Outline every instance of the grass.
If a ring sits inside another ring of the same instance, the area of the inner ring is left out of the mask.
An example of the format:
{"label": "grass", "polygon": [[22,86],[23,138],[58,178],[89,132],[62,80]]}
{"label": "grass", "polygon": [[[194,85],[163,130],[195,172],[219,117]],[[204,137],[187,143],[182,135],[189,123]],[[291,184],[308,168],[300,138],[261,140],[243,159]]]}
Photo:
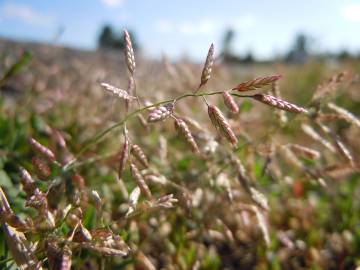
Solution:
{"label": "grass", "polygon": [[[360,64],[354,61],[339,64],[335,71],[325,63],[313,61],[301,66],[280,64],[247,67],[231,66],[213,61],[216,51],[212,45],[203,69],[191,63],[165,64],[135,58],[128,35],[123,67],[127,64],[128,74],[104,55],[88,58],[75,54],[65,59],[54,54],[47,61],[41,52],[34,50],[31,62],[29,53],[4,55],[1,84],[0,149],[0,183],[4,196],[1,201],[0,268],[14,269],[23,262],[31,269],[29,258],[46,268],[57,269],[56,262],[62,261],[75,269],[353,269],[359,264],[360,226],[358,143],[359,127],[356,123],[360,110],[358,93]],[[19,256],[24,251],[9,247],[8,228],[16,230],[17,241],[25,245],[38,243],[36,248],[26,250],[28,257],[24,262]],[[30,172],[31,180],[20,176],[20,166]],[[304,130],[305,124],[318,133],[317,139]],[[112,95],[101,87],[102,82],[117,96]],[[124,168],[119,172],[120,159]],[[7,200],[11,208],[6,207]]]}

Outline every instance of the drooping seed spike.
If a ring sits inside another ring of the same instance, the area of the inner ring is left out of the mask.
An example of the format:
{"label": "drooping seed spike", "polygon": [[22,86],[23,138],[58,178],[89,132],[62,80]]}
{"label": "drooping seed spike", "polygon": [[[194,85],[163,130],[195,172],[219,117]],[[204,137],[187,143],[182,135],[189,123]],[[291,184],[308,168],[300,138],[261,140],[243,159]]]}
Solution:
{"label": "drooping seed spike", "polygon": [[267,105],[274,107],[278,109],[287,111],[295,113],[307,113],[308,111],[304,108],[288,102],[276,97],[270,95],[262,94],[256,94],[251,97]]}
{"label": "drooping seed spike", "polygon": [[150,123],[161,121],[165,120],[167,118],[172,114],[173,110],[174,107],[172,103],[168,103],[164,105],[163,105],[151,110],[149,113],[147,120]]}
{"label": "drooping seed spike", "polygon": [[192,150],[193,153],[199,154],[200,152],[200,151],[197,144],[186,123],[182,119],[176,118],[174,123],[175,125],[175,129],[178,130],[179,134],[184,137],[187,142],[190,146]]}
{"label": "drooping seed spike", "polygon": [[128,69],[132,76],[133,75],[134,75],[136,67],[135,60],[134,52],[130,36],[127,30],[124,30],[124,34],[125,50],[125,56]]}
{"label": "drooping seed spike", "polygon": [[231,143],[235,146],[237,145],[238,141],[236,136],[235,135],[226,119],[220,110],[216,106],[212,105],[208,105],[208,114],[210,119],[212,123],[217,129],[220,133],[222,135]]}
{"label": "drooping seed spike", "polygon": [[34,149],[33,150],[39,153],[45,157],[47,159],[52,162],[56,161],[56,159],[54,153],[48,148],[43,145],[33,138],[30,138],[29,141],[30,146]]}
{"label": "drooping seed spike", "polygon": [[124,143],[122,147],[122,149],[120,155],[119,161],[118,176],[120,180],[122,177],[123,172],[125,168],[129,155],[129,145],[130,145],[126,129],[125,127],[124,136]]}
{"label": "drooping seed spike", "polygon": [[131,147],[131,152],[134,157],[145,167],[149,167],[149,163],[147,158],[145,154],[139,145],[135,144],[134,143]]}
{"label": "drooping seed spike", "polygon": [[358,127],[360,127],[360,119],[359,119],[353,114],[347,110],[333,103],[328,103],[327,105],[330,109],[334,111],[344,119],[350,123],[355,125]]}
{"label": "drooping seed spike", "polygon": [[272,83],[278,80],[283,76],[280,75],[273,75],[271,76],[261,77],[251,80],[239,84],[235,87],[231,89],[233,90],[242,91],[246,91],[255,90],[259,88],[263,87]]}
{"label": "drooping seed spike", "polygon": [[136,165],[132,163],[130,166],[131,174],[141,191],[148,200],[152,200],[152,196],[151,192],[144,179]]}
{"label": "drooping seed spike", "polygon": [[239,108],[234,99],[228,91],[224,91],[222,94],[224,103],[229,110],[233,113],[235,114],[239,112]]}
{"label": "drooping seed spike", "polygon": [[214,44],[212,43],[208,51],[207,57],[202,71],[201,80],[199,87],[199,88],[207,83],[208,80],[210,79],[213,65],[214,61]]}

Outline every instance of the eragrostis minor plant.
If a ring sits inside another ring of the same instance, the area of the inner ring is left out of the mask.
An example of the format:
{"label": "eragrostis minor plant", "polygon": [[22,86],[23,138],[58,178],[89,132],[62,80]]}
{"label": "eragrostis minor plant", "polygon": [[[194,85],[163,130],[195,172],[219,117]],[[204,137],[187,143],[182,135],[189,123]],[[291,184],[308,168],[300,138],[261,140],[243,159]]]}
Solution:
{"label": "eragrostis minor plant", "polygon": [[[239,147],[240,138],[223,112],[206,98],[210,96],[219,96],[228,110],[233,114],[240,114],[237,98],[245,98],[257,101],[278,111],[302,114],[320,121],[324,114],[315,114],[311,111],[282,99],[278,94],[277,83],[281,79],[280,75],[265,76],[240,83],[229,89],[217,91],[206,91],[207,84],[211,78],[214,67],[215,46],[211,43],[200,77],[200,84],[193,90],[173,98],[142,106],[143,100],[136,90],[136,63],[130,35],[125,31],[125,56],[128,73],[127,89],[119,88],[107,82],[100,83],[107,92],[124,101],[126,114],[123,119],[92,137],[74,156],[67,150],[72,160],[62,163],[56,153],[33,138],[29,138],[29,144],[35,156],[32,160],[35,175],[42,181],[49,181],[49,191],[56,182],[51,175],[54,169],[58,170],[61,178],[71,174],[75,191],[74,199],[63,209],[50,209],[48,193],[38,189],[32,176],[25,168],[19,168],[22,184],[27,198],[26,205],[36,211],[37,217],[23,221],[12,211],[6,200],[5,196],[1,190],[1,214],[3,222],[19,231],[12,236],[11,241],[19,245],[11,250],[15,262],[25,270],[41,263],[34,254],[37,250],[30,246],[23,232],[36,234],[40,231],[46,233],[40,244],[40,250],[45,251],[50,265],[55,264],[54,261],[60,261],[58,269],[70,269],[72,252],[85,249],[107,256],[127,256],[138,250],[131,243],[127,243],[109,226],[105,228],[101,227],[91,230],[86,229],[83,222],[84,212],[82,206],[86,201],[94,205],[100,220],[104,218],[104,201],[96,190],[86,190],[84,180],[75,169],[81,165],[81,157],[89,148],[98,143],[108,134],[118,128],[122,128],[123,144],[119,150],[117,174],[118,183],[129,203],[129,207],[124,218],[129,221],[141,213],[171,208],[179,202],[177,196],[172,193],[157,197],[157,193],[152,191],[150,182],[159,185],[169,185],[173,188],[182,192],[184,199],[187,195],[183,187],[170,181],[161,175],[146,154],[146,148],[135,142],[136,138],[131,133],[128,122],[138,116],[144,126],[162,125],[164,121],[173,121],[178,137],[183,140],[196,159],[203,159],[211,164],[211,159],[206,159],[195,132],[203,128],[191,117],[182,115],[177,109],[178,104],[188,98],[198,98],[206,106],[209,120],[216,132],[232,146],[223,145],[226,152],[225,158],[236,173],[238,181],[251,200],[251,204],[239,204],[238,207],[252,213],[267,245],[271,244],[267,223],[267,215],[270,209],[266,196],[253,185],[244,165],[235,153]],[[355,161],[350,152],[338,137],[334,136],[329,128],[318,123],[316,127],[331,139],[328,139],[309,124],[302,124],[303,132],[333,153],[342,153],[345,165],[355,167]],[[315,172],[304,167],[301,158],[319,159],[322,155],[316,150],[296,144],[288,144],[284,146],[275,146],[269,155],[277,151],[284,152],[288,160],[308,174],[320,178],[322,177]],[[331,103],[327,106],[339,117],[355,125],[359,123],[358,119],[346,110]],[[137,186],[128,194],[123,182],[124,172],[129,172]],[[272,86],[272,94],[257,93],[246,95],[242,93],[259,90],[266,86]],[[64,223],[71,229],[66,237],[57,234]],[[61,147],[68,149],[60,133],[53,130]],[[220,219],[218,223],[226,229],[228,239],[233,239],[232,233]],[[338,76],[330,81],[331,87],[342,80],[342,76]],[[226,189],[231,202],[233,197],[231,186],[227,185]],[[323,95],[327,87],[323,86],[317,96]],[[286,116],[282,114],[279,121],[286,122]],[[141,115],[148,111],[147,118]],[[21,253],[27,254],[25,260]],[[139,257],[146,259],[143,254]],[[112,225],[118,223],[114,220]]]}

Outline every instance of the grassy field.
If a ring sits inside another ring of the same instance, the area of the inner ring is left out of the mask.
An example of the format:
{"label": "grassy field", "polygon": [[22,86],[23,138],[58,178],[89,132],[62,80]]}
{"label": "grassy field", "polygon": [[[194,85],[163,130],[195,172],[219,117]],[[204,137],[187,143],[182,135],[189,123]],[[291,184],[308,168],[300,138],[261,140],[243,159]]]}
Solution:
{"label": "grassy field", "polygon": [[[291,65],[280,63],[244,65],[229,65],[216,58],[213,67],[209,62],[202,77],[203,65],[183,60],[174,64],[168,61],[150,61],[135,53],[136,72],[130,49],[125,58],[123,52],[86,52],[45,45],[25,44],[0,41],[0,168],[1,202],[0,265],[1,269],[86,269],[354,269],[360,265],[360,175],[359,171],[360,101],[360,62],[353,60],[342,62],[310,60],[305,65]],[[100,84],[104,82],[125,90],[106,91]],[[224,103],[222,91],[230,90],[227,99],[233,99],[232,107]],[[208,115],[209,106],[217,106],[222,115],[215,113]],[[282,99],[266,99],[263,94],[268,94]],[[202,79],[203,85],[194,95]],[[204,62],[208,51],[204,47]]]}

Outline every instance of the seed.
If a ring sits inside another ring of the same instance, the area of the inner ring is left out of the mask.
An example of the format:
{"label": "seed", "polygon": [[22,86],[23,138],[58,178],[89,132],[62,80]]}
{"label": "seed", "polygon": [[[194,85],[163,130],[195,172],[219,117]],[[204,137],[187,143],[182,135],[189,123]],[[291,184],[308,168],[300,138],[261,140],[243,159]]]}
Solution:
{"label": "seed", "polygon": [[225,117],[224,117],[222,113],[216,106],[212,105],[208,105],[208,114],[211,121],[215,128],[231,143],[235,146],[238,142],[237,138],[231,128]]}
{"label": "seed", "polygon": [[193,153],[200,153],[200,151],[197,144],[186,123],[182,119],[176,118],[174,123],[175,125],[176,130],[178,130],[179,134],[184,137],[187,142],[190,146],[192,150]]}
{"label": "seed", "polygon": [[270,95],[262,94],[255,94],[255,95],[251,97],[263,103],[279,109],[295,113],[307,113],[308,111],[304,108],[288,102],[276,97]]}

